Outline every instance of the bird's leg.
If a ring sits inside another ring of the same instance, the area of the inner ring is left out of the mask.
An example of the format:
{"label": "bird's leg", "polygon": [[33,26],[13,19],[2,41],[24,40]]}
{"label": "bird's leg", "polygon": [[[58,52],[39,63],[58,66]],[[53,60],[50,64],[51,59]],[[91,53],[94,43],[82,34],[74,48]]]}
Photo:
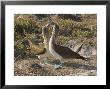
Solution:
{"label": "bird's leg", "polygon": [[60,60],[60,67],[63,67],[63,64],[64,62]]}
{"label": "bird's leg", "polygon": [[40,65],[44,66],[44,65],[48,64],[47,63],[48,58],[47,57],[39,56],[38,57],[39,61],[40,59]]}
{"label": "bird's leg", "polygon": [[48,62],[48,57],[44,57],[46,58],[43,58],[43,61],[45,65],[49,65]]}
{"label": "bird's leg", "polygon": [[40,60],[40,65],[43,66],[45,65],[43,60],[41,58]]}

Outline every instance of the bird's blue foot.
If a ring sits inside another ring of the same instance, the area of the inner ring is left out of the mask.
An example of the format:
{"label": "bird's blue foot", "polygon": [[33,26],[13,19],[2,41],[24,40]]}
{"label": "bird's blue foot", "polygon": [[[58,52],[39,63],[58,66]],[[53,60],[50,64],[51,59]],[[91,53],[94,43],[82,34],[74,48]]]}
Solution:
{"label": "bird's blue foot", "polygon": [[62,68],[63,67],[62,64],[57,65],[59,64],[55,64],[54,67],[56,69]]}

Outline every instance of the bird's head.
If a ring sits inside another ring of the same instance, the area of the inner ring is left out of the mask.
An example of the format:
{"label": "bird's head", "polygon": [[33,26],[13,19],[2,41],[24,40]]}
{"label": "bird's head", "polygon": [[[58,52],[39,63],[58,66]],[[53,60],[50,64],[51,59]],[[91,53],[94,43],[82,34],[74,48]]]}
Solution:
{"label": "bird's head", "polygon": [[56,26],[54,25],[52,25],[52,34],[56,34]]}
{"label": "bird's head", "polygon": [[52,34],[58,34],[59,27],[55,22],[52,26]]}

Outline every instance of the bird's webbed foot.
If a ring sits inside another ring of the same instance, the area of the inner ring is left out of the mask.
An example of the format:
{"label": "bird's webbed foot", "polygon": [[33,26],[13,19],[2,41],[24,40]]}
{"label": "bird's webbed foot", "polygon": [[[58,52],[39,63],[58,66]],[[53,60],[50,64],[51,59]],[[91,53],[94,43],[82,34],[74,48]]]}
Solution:
{"label": "bird's webbed foot", "polygon": [[55,64],[54,67],[54,69],[58,69],[63,67],[62,64],[57,65],[59,64]]}
{"label": "bird's webbed foot", "polygon": [[60,60],[60,64],[55,64],[54,67],[56,69],[62,68],[63,66],[63,64]]}

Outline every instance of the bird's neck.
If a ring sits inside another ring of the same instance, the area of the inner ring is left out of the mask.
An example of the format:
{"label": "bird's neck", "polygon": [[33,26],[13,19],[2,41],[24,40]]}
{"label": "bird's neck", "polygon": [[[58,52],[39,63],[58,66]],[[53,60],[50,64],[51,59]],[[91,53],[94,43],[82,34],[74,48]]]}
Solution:
{"label": "bird's neck", "polygon": [[55,45],[55,33],[54,35],[53,31],[49,41],[49,50],[51,51],[53,48],[54,43]]}
{"label": "bird's neck", "polygon": [[44,28],[42,31],[42,35],[43,35],[45,48],[48,49],[49,41],[47,37],[45,35]]}
{"label": "bird's neck", "polygon": [[49,46],[49,39],[45,37],[44,38],[44,44],[46,48],[47,50]]}

